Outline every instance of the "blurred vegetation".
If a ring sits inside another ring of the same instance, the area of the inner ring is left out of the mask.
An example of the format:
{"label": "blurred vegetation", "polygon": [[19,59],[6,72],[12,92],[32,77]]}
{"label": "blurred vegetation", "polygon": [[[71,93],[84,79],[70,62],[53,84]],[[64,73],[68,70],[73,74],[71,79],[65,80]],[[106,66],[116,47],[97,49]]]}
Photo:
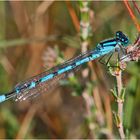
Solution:
{"label": "blurred vegetation", "polygon": [[[113,122],[112,111],[116,109],[116,104],[113,97],[111,95],[110,89],[114,88],[115,83],[114,78],[108,73],[107,69],[96,60],[91,63],[85,65],[69,77],[60,81],[60,87],[57,87],[48,93],[32,99],[21,102],[8,101],[0,104],[0,138],[6,139],[13,138],[94,138],[120,138],[116,127]],[[79,3],[75,1],[0,1],[0,74],[0,88],[1,94],[8,92],[19,82],[24,80],[64,61],[77,55],[82,51],[80,39],[80,24],[81,16]],[[120,30],[128,35],[132,43],[135,41],[138,32],[123,2],[121,1],[91,1],[88,6],[89,8],[89,24],[91,25],[89,38],[88,39],[88,49],[94,49],[97,43],[104,39],[113,37],[116,31]],[[127,68],[123,73],[123,81],[126,88],[126,96],[124,106],[124,122],[125,132],[132,138],[140,138],[140,112],[139,108],[140,104],[140,63],[130,62]],[[87,103],[82,95],[86,95],[87,94],[91,97],[92,105],[89,111],[87,108]],[[140,18],[139,12],[135,11],[137,17],[140,22]],[[90,110],[91,119],[87,119],[87,114]],[[134,10],[133,2],[130,2],[130,3]],[[140,2],[137,1],[137,4],[140,8]],[[86,70],[89,73],[86,75]]]}

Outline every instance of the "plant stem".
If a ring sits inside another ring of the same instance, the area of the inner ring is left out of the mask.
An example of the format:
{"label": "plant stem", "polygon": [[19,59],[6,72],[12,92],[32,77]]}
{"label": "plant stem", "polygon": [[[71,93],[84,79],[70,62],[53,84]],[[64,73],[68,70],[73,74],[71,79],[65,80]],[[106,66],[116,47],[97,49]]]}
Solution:
{"label": "plant stem", "polygon": [[[120,119],[120,122],[118,126],[118,129],[121,139],[125,139],[125,136],[123,128],[123,101],[119,98],[118,99],[117,101],[118,105],[118,115]],[[118,74],[119,75],[116,75],[117,86],[118,96],[119,97],[121,97],[122,87],[123,89],[122,84],[122,71],[120,70]]]}
{"label": "plant stem", "polygon": [[[91,34],[90,15],[90,10],[89,6],[90,2],[86,0],[84,1],[80,0],[79,2],[80,12],[81,13],[80,16],[80,30],[81,46],[81,52],[83,53],[87,51],[88,49],[89,43],[89,39]],[[86,88],[83,93],[82,94],[82,95],[84,99],[86,104],[87,114],[87,119],[89,122],[88,127],[89,125],[89,137],[93,139],[95,136],[94,131],[94,127],[93,118],[92,109],[94,105],[93,98],[89,93]],[[82,75],[86,82],[86,80],[89,74],[89,69],[87,68],[82,71]]]}

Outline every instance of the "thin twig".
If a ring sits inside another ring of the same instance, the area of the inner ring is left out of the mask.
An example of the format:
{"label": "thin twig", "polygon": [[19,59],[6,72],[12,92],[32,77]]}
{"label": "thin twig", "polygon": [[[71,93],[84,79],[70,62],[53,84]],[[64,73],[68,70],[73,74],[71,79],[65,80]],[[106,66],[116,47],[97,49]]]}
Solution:
{"label": "thin twig", "polygon": [[126,50],[126,52],[127,52],[125,56],[122,57],[120,62],[122,63],[125,62],[134,61],[138,61],[140,58],[140,34],[139,34],[134,44],[128,46]]}
{"label": "thin twig", "polygon": [[137,29],[140,33],[140,25],[138,21],[133,12],[133,11],[130,6],[128,2],[128,0],[123,0],[124,3],[129,13],[131,18],[136,26]]}
{"label": "thin twig", "polygon": [[[123,128],[123,104],[122,100],[119,100],[117,101],[118,105],[118,115],[120,119],[120,123],[119,124],[118,129],[121,139],[124,139],[125,137],[124,131]],[[122,86],[122,71],[120,70],[118,74],[119,75],[116,75],[117,86],[118,96],[119,98],[121,96]]]}
{"label": "thin twig", "polygon": [[77,32],[81,31],[80,30],[80,26],[78,18],[75,11],[74,12],[74,8],[72,6],[70,1],[66,1],[66,4],[69,11],[69,13],[72,19],[72,21],[74,25]]}
{"label": "thin twig", "polygon": [[134,0],[132,0],[133,3],[139,14],[140,14],[140,8],[139,8]]}
{"label": "thin twig", "polygon": [[[122,71],[120,70],[117,75],[115,75],[117,83],[117,87],[118,99],[117,101],[118,105],[118,114],[119,120],[118,129],[121,139],[124,139],[125,137],[123,126],[123,100],[121,99],[122,89],[123,89],[122,82]],[[134,44],[130,46],[127,47],[127,52],[126,56],[123,57],[121,61],[121,63],[123,62],[134,61],[139,59],[140,55],[140,35],[139,35],[136,40]]]}

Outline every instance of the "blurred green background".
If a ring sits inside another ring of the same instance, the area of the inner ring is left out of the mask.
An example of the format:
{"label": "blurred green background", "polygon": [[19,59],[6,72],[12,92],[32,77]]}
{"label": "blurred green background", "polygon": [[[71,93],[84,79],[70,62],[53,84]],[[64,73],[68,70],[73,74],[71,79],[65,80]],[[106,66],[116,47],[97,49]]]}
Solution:
{"label": "blurred green background", "polygon": [[[109,90],[115,86],[114,77],[109,74],[107,69],[97,61],[93,61],[92,63],[84,65],[81,70],[77,71],[69,77],[60,81],[60,86],[52,85],[52,87],[57,87],[45,94],[41,94],[39,97],[21,102],[7,101],[0,104],[0,138],[73,138],[119,138],[118,132],[113,120],[112,111],[117,109],[116,103]],[[81,53],[80,30],[80,25],[81,15],[79,2],[73,1],[0,1],[0,90],[1,94],[8,92],[19,82],[24,80],[58,64],[63,62],[68,59]],[[88,21],[91,26],[91,35],[89,35],[89,50],[95,48],[97,43],[104,39],[113,37],[116,31],[120,30],[127,34],[133,44],[138,34],[138,32],[123,2],[119,1],[92,1],[88,4],[90,21]],[[140,62],[131,62],[127,65],[127,69],[123,73],[123,82],[126,89],[126,96],[124,104],[124,126],[127,134],[129,132],[131,138],[140,138],[140,112],[139,108],[140,104]],[[140,16],[135,9],[137,19],[140,21]],[[130,4],[134,10],[134,7],[131,1]],[[140,6],[140,2],[136,4]],[[85,101],[86,98],[88,102]]]}

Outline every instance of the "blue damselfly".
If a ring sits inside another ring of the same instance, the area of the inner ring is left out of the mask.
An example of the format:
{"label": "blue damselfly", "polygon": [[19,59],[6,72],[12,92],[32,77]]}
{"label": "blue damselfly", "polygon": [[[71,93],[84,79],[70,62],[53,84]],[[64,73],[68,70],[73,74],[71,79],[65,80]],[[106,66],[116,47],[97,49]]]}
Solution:
{"label": "blue damselfly", "polygon": [[83,64],[96,59],[109,53],[112,53],[116,51],[118,52],[122,49],[125,50],[126,46],[129,44],[129,40],[127,36],[120,31],[117,31],[115,37],[113,38],[101,41],[94,50],[89,51],[79,55],[79,56],[76,57],[71,59],[60,65],[54,67],[49,70],[42,73],[38,75],[24,81],[16,85],[12,91],[6,94],[1,95],[0,98],[0,102],[2,102],[12,98],[15,98],[16,101],[20,101],[25,100],[33,96],[36,96],[44,92],[47,92],[48,90],[52,85],[52,83],[56,83],[57,82],[61,79],[65,77],[71,72],[75,70],[81,66]]}

